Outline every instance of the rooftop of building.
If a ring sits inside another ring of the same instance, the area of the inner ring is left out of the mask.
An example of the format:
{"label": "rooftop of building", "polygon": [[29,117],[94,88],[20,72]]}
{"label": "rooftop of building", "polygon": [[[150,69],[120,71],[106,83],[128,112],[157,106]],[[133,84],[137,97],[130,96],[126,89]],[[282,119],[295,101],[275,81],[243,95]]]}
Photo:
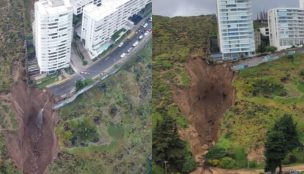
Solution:
{"label": "rooftop of building", "polygon": [[83,5],[93,2],[93,0],[71,0],[71,3],[74,5],[82,6]]}
{"label": "rooftop of building", "polygon": [[84,7],[84,12],[89,16],[95,20],[98,21],[112,14],[117,11],[117,8],[131,0],[104,0],[101,6],[97,7],[96,5],[92,4],[90,4]]}
{"label": "rooftop of building", "polygon": [[64,13],[72,9],[72,4],[71,6],[70,0],[40,0],[35,2],[35,8],[37,7],[40,14],[45,15],[49,14],[51,15],[53,14]]}

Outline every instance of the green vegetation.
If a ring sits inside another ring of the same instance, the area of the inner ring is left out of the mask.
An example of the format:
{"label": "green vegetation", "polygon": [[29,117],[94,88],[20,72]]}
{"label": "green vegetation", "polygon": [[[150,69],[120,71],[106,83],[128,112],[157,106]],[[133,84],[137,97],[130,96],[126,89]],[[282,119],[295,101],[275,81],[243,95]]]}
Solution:
{"label": "green vegetation", "polygon": [[13,161],[10,158],[8,154],[8,152],[5,145],[5,141],[3,136],[4,135],[0,134],[0,173],[7,174],[20,174],[20,173],[14,165]]}
{"label": "green vegetation", "polygon": [[258,79],[254,81],[253,80],[252,87],[252,95],[255,96],[259,96],[259,95],[264,97],[279,96],[286,96],[287,94],[286,90],[282,84],[280,84],[280,82],[273,81],[272,79]]}
{"label": "green vegetation", "polygon": [[158,165],[162,165],[163,163],[167,163],[171,166],[168,171],[175,169],[185,174],[190,172],[196,168],[196,163],[192,157],[191,152],[188,152],[186,146],[186,142],[182,141],[179,137],[177,131],[177,127],[176,122],[173,118],[166,116],[162,122],[158,122],[155,127],[153,131],[153,143],[152,147],[153,151],[153,159]]}
{"label": "green vegetation", "polygon": [[148,3],[150,4],[147,4],[143,11],[143,16],[146,17],[152,14],[152,3]]}
{"label": "green vegetation", "polygon": [[[173,129],[165,129],[169,132],[158,132],[157,127],[163,124],[169,124],[162,121],[173,119],[168,123],[175,125],[176,124],[178,129],[186,128],[188,125],[187,121],[173,100],[173,93],[172,91],[174,87],[181,88],[188,88],[191,84],[191,79],[184,65],[191,56],[206,56],[206,51],[208,48],[209,37],[216,35],[217,29],[216,18],[213,14],[208,16],[186,17],[176,17],[172,18],[159,16],[153,16],[153,60],[152,107],[153,133],[153,138],[157,139],[156,134],[167,134],[172,133]],[[185,173],[189,172],[195,168],[195,164],[189,148],[184,142],[175,137],[173,140],[181,143],[175,147],[175,150],[170,150],[166,152],[165,156],[158,156],[163,152],[153,152],[153,160],[155,165],[153,165],[153,173],[165,173],[164,160],[168,160],[168,171]],[[153,142],[153,148],[162,148],[163,145],[160,140],[157,144]],[[175,162],[173,159],[167,159],[170,155],[171,156],[180,161]],[[179,153],[185,153],[184,157],[179,157]],[[165,146],[166,148],[170,148],[170,146]]]}
{"label": "green vegetation", "polygon": [[76,87],[76,91],[78,91],[84,88],[89,85],[91,85],[94,81],[90,79],[86,79],[84,80],[78,80],[75,85]]}
{"label": "green vegetation", "polygon": [[118,73],[110,77],[87,92],[78,97],[76,101],[66,106],[59,111],[60,118],[60,122],[56,129],[57,134],[61,151],[56,160],[51,165],[49,169],[49,174],[55,174],[60,173],[65,174],[76,173],[95,174],[97,170],[103,173],[139,173],[149,172],[151,168],[150,160],[146,160],[151,153],[152,137],[150,111],[152,73],[151,68],[152,45],[150,42],[142,51],[137,54],[128,66],[124,66]]}
{"label": "green vegetation", "polygon": [[268,52],[270,52],[274,53],[277,49],[276,47],[272,46],[266,46],[265,50]]}
{"label": "green vegetation", "polygon": [[57,74],[55,75],[49,75],[44,78],[40,80],[38,81],[40,82],[36,82],[35,87],[40,88],[38,89],[42,89],[55,82],[58,81],[58,76]]}
{"label": "green vegetation", "polygon": [[[6,1],[8,0],[0,0],[0,66],[0,93],[4,94],[10,91],[13,83],[17,79],[18,71],[22,63],[20,62],[24,57],[24,41],[27,21],[24,15],[24,1],[22,0]],[[16,116],[10,109],[10,104],[4,99],[0,97],[0,173],[6,174],[17,174],[19,173],[10,157],[5,144],[5,139],[3,135],[3,130],[9,130],[13,131],[18,128]]]}
{"label": "green vegetation", "polygon": [[297,148],[301,148],[301,145],[298,138],[298,134],[296,129],[296,125],[293,121],[291,116],[287,115],[284,115],[281,119],[276,122],[274,126],[271,130],[267,132],[267,136],[265,146],[265,156],[266,160],[265,172],[268,172],[275,173],[277,167],[279,167],[279,173],[281,174],[282,172],[282,162],[286,157],[288,153]]}
{"label": "green vegetation", "polygon": [[17,69],[17,62],[21,60],[24,56],[24,51],[23,47],[24,41],[24,24],[23,7],[24,5],[22,0],[8,1],[1,0],[1,4],[6,8],[1,8],[0,13],[1,18],[0,19],[0,36],[1,34],[0,41],[0,92],[7,92],[9,91],[14,78],[12,72],[13,68]]}
{"label": "green vegetation", "polygon": [[121,29],[113,34],[111,38],[112,41],[115,41],[119,39],[127,30],[124,28]]}
{"label": "green vegetation", "polygon": [[[303,55],[295,55],[294,60],[290,61],[289,57],[284,57],[278,60],[240,71],[239,76],[233,83],[237,91],[235,105],[226,112],[222,122],[219,141],[210,151],[207,156],[210,159],[209,164],[213,166],[220,166],[219,161],[226,156],[232,158],[235,162],[230,164],[237,164],[232,168],[247,168],[247,161],[250,167],[263,167],[265,163],[263,159],[263,151],[267,133],[275,124],[275,122],[285,115],[290,115],[297,125],[297,131],[299,134],[300,143],[304,143],[304,120],[303,116],[304,106],[304,93],[302,84],[303,78],[302,74],[304,63]],[[300,149],[295,149],[288,153],[282,162],[284,164],[303,163],[304,152]],[[222,156],[211,156],[217,151],[221,152]],[[229,168],[233,165],[225,166],[220,167]],[[252,154],[255,154],[253,158]]]}
{"label": "green vegetation", "polygon": [[64,132],[64,136],[67,141],[66,143],[67,143],[73,146],[77,146],[79,145],[83,146],[87,146],[87,143],[90,142],[96,142],[99,140],[97,130],[93,122],[94,121],[87,118],[81,118],[83,119],[76,120],[72,120],[66,123],[64,126],[65,131]]}

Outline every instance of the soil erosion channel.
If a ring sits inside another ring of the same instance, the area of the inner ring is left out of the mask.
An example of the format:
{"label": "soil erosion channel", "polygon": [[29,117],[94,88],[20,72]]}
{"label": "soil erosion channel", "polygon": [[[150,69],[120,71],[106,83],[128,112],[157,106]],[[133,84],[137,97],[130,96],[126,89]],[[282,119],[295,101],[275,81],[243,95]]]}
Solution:
{"label": "soil erosion channel", "polygon": [[47,91],[42,91],[38,89],[28,87],[25,82],[19,80],[13,87],[9,96],[12,109],[16,115],[19,124],[17,130],[4,132],[7,142],[7,147],[9,152],[17,167],[25,174],[40,174],[44,173],[47,167],[53,160],[56,156],[58,149],[56,137],[54,130],[57,120],[57,113],[51,109],[55,101]]}
{"label": "soil erosion channel", "polygon": [[234,77],[234,73],[230,68],[230,64],[207,65],[202,58],[190,58],[188,62],[185,65],[187,71],[191,78],[191,83],[190,87],[184,89],[176,88],[174,94],[174,100],[177,104],[189,122],[189,127],[181,130],[179,132],[182,139],[186,140],[190,143],[192,152],[197,162],[202,162],[202,156],[206,153],[208,149],[217,139],[221,119],[226,110],[234,103],[235,95],[235,90],[232,84]]}

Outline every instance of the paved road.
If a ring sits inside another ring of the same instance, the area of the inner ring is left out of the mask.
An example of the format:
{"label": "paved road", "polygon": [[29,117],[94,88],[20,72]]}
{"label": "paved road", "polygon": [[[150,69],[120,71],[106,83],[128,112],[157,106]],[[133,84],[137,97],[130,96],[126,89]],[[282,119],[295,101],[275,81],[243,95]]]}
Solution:
{"label": "paved road", "polygon": [[[242,60],[240,60],[234,63],[234,65],[246,65],[248,67],[253,67],[258,65],[265,62],[264,61],[265,56],[260,56],[258,57],[249,58]],[[279,52],[275,52],[275,53],[269,55],[269,57],[273,58],[273,60],[272,61],[280,58],[287,55],[289,51],[295,51],[297,53],[304,53],[304,48],[294,48],[296,49],[292,49],[284,50]]]}
{"label": "paved road", "polygon": [[[75,85],[77,81],[85,78],[87,79],[95,77],[104,72],[123,59],[130,59],[134,56],[128,54],[126,57],[122,58],[120,57],[122,53],[127,53],[127,50],[132,47],[133,43],[137,41],[140,35],[143,35],[147,30],[151,31],[152,27],[152,23],[148,20],[148,25],[145,29],[141,26],[133,37],[125,42],[123,46],[114,50],[109,56],[103,59],[99,60],[85,70],[85,73],[77,74],[75,74],[63,83],[50,87],[49,90],[53,95],[57,96],[61,96],[70,92],[75,88]],[[144,44],[146,43],[139,41],[139,44],[135,48],[140,47]],[[151,33],[149,31],[149,35],[144,37],[150,37]]]}

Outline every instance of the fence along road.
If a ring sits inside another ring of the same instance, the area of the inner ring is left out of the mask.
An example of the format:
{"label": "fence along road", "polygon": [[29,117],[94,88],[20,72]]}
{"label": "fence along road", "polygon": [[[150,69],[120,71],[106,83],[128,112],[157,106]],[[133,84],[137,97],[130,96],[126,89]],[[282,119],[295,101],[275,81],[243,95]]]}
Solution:
{"label": "fence along road", "polygon": [[[95,78],[95,82],[92,84],[85,87],[77,92],[71,96],[57,103],[53,106],[53,109],[57,110],[66,105],[72,102],[80,95],[84,93],[89,90],[96,85],[111,75],[112,75],[119,71],[122,66],[128,62],[132,58],[136,58],[136,56],[135,56],[140,50],[144,48],[144,47],[148,42],[151,38],[151,33],[149,33],[149,35],[145,37],[135,49],[123,59],[121,59],[111,66],[108,70],[108,71],[102,74],[99,74],[93,77],[94,80]],[[74,87],[72,92],[71,90],[70,93],[76,92]]]}

